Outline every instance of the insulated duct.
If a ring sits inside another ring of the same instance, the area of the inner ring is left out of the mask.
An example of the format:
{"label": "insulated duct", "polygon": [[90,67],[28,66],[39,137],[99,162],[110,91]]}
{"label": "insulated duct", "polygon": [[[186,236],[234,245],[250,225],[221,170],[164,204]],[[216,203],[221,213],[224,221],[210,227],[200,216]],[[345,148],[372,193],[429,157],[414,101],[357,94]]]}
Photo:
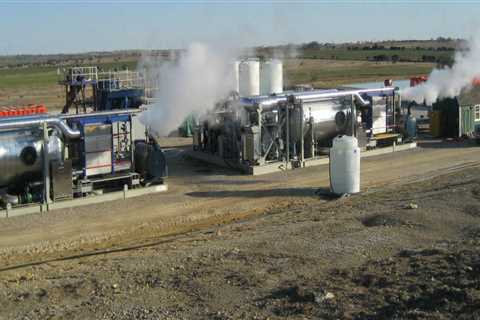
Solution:
{"label": "insulated duct", "polygon": [[330,92],[314,94],[310,94],[305,96],[299,96],[294,98],[302,101],[306,101],[317,100],[325,98],[326,99],[331,98],[348,96],[350,95],[355,97],[356,101],[365,106],[369,105],[369,102],[363,99],[361,94],[367,93],[365,94],[372,93],[389,93],[396,90],[396,88],[390,87],[386,88],[373,89],[357,90],[348,90],[344,91]]}
{"label": "insulated duct", "polygon": [[22,128],[40,125],[45,123],[50,127],[54,127],[61,131],[64,136],[68,139],[75,139],[79,138],[81,134],[80,131],[71,128],[63,121],[59,118],[46,116],[29,116],[25,117],[15,117],[6,119],[0,121],[0,129],[11,129]]}
{"label": "insulated duct", "polygon": [[265,110],[275,105],[280,102],[285,102],[287,101],[292,102],[296,100],[304,102],[311,102],[329,99],[339,97],[353,96],[355,100],[363,106],[369,105],[369,101],[363,99],[362,94],[391,94],[398,89],[390,86],[385,88],[354,90],[323,90],[319,92],[312,91],[308,92],[300,92],[289,95],[274,96],[263,99],[260,101],[255,101],[255,99],[242,99],[241,104],[245,106],[256,106],[263,110]]}

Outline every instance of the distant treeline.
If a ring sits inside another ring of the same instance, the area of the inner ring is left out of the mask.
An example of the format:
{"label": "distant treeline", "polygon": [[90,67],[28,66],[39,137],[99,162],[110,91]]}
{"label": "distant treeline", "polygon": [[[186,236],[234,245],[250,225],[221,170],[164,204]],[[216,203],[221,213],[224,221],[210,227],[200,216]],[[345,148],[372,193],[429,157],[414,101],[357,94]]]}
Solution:
{"label": "distant treeline", "polygon": [[455,51],[455,47],[448,47],[444,46],[438,47],[424,47],[418,46],[414,47],[398,46],[388,46],[377,44],[359,46],[361,45],[350,45],[346,46],[342,44],[337,45],[330,43],[324,43],[322,44],[314,41],[301,45],[300,48],[304,50],[327,49],[345,48],[353,51],[358,50],[362,50],[366,51],[371,50],[413,50],[411,49],[418,50],[443,51]]}
{"label": "distant treeline", "polygon": [[[422,55],[421,58],[421,62],[438,63],[436,64],[442,67],[443,66],[451,66],[453,63],[453,58],[451,57],[439,56],[438,57],[430,55]],[[371,61],[380,62],[386,62],[390,61],[394,63],[401,61],[407,62],[411,62],[411,60],[402,59],[399,55],[395,54],[390,56],[388,55],[382,54],[380,55],[376,55],[369,57],[367,57],[367,60]]]}
{"label": "distant treeline", "polygon": [[[420,62],[435,63],[441,66],[447,66],[452,64],[455,51],[464,47],[463,40],[439,37],[440,38],[429,40],[386,41],[374,43],[365,42],[342,44],[311,42],[305,43],[296,47],[297,58],[318,59],[351,60],[365,60],[377,62]],[[292,52],[291,44],[283,46],[284,52]],[[282,48],[276,47],[273,51],[277,52]]]}

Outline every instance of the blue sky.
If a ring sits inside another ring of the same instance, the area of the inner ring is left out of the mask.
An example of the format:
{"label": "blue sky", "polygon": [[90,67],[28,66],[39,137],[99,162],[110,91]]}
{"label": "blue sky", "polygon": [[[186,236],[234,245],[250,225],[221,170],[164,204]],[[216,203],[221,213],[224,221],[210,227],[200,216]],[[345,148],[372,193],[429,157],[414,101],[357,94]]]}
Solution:
{"label": "blue sky", "polygon": [[246,46],[267,44],[299,43],[311,41],[332,42],[396,39],[427,39],[441,36],[466,37],[474,31],[480,23],[480,1],[291,1],[168,1],[88,1],[12,1],[0,0],[0,54],[39,53],[65,53],[103,50],[184,48],[191,42],[226,43],[230,46]]}

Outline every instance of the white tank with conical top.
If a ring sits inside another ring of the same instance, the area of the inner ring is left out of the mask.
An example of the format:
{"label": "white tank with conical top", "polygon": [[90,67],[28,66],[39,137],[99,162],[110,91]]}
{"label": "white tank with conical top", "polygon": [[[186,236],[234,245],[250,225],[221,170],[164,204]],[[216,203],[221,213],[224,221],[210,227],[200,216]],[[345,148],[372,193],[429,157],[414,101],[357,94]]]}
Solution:
{"label": "white tank with conical top", "polygon": [[339,195],[360,193],[360,149],[358,146],[358,141],[355,137],[343,135],[341,135],[334,138],[330,152],[330,179],[331,191],[335,194]]}

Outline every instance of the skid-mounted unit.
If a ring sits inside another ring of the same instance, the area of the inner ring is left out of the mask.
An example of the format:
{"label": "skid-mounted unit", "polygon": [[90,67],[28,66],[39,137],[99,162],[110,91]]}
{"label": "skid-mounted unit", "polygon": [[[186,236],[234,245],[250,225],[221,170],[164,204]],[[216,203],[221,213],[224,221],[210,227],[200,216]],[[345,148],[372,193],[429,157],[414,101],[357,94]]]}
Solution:
{"label": "skid-mounted unit", "polygon": [[0,199],[3,206],[12,207],[38,203],[48,204],[62,200],[88,196],[111,191],[130,189],[153,183],[161,184],[166,176],[166,165],[163,153],[154,140],[144,133],[135,133],[133,124],[137,115],[137,110],[114,111],[73,115],[44,115],[9,117],[0,119]]}
{"label": "skid-mounted unit", "polygon": [[194,134],[194,154],[203,159],[241,169],[251,173],[253,168],[276,163],[286,168],[303,167],[306,162],[326,155],[334,137],[340,134],[356,136],[362,149],[374,148],[383,144],[401,143],[403,138],[403,127],[401,111],[399,107],[400,98],[395,88],[387,87],[379,89],[353,90],[317,90],[301,92],[286,92],[277,95],[245,97],[238,99],[234,97],[221,102],[202,119]]}

